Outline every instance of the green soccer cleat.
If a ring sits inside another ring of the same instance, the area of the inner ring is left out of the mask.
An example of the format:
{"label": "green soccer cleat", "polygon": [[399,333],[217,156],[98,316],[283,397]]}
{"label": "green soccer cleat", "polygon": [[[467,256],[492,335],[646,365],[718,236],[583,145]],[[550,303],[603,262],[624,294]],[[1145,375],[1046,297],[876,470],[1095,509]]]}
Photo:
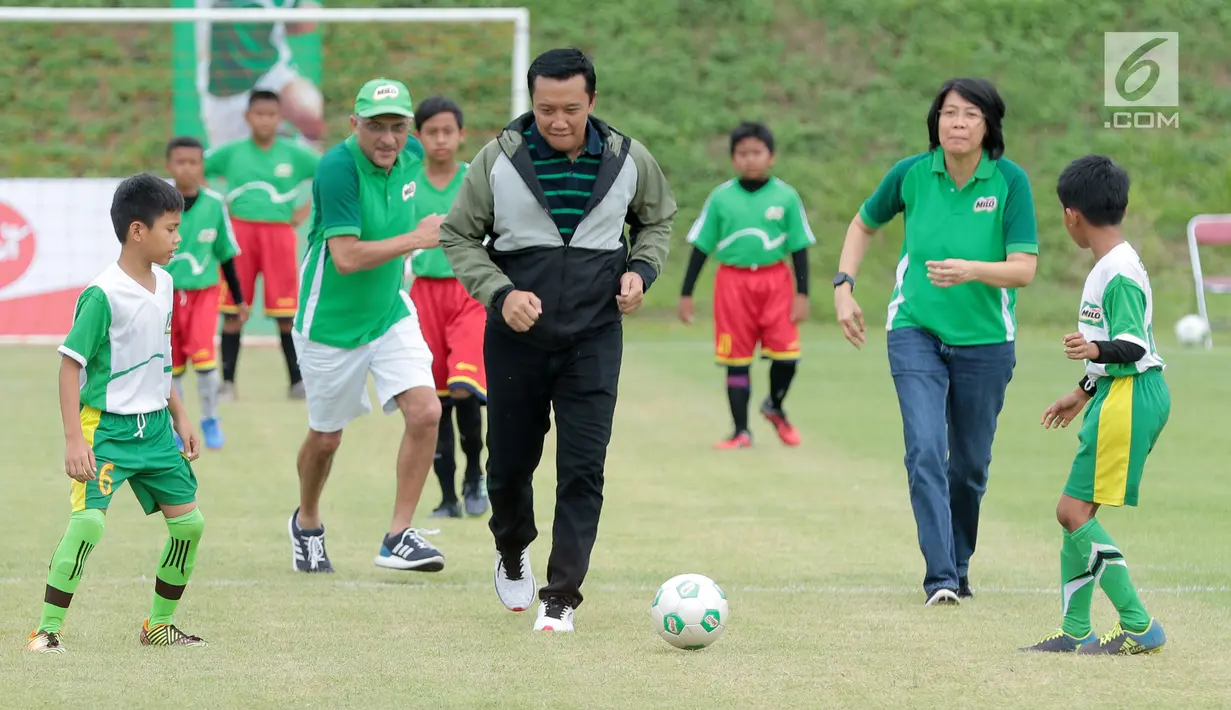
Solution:
{"label": "green soccer cleat", "polygon": [[1161,625],[1153,618],[1145,631],[1138,633],[1127,631],[1119,622],[1106,634],[1101,637],[1098,642],[1082,648],[1079,653],[1090,655],[1128,655],[1151,654],[1160,652],[1166,642],[1166,635]]}
{"label": "green soccer cleat", "polygon": [[64,654],[68,650],[61,644],[58,633],[42,631],[35,631],[29,638],[27,647],[29,651],[47,654]]}
{"label": "green soccer cleat", "polygon": [[171,624],[158,624],[151,628],[147,619],[144,623],[140,638],[141,645],[151,646],[172,646],[176,645],[197,646],[205,646],[206,642],[198,637],[186,634]]}
{"label": "green soccer cleat", "polygon": [[1057,629],[1033,645],[1017,649],[1026,652],[1065,653],[1075,653],[1088,646],[1097,646],[1097,638],[1090,631],[1084,638],[1077,638],[1068,634],[1061,629]]}

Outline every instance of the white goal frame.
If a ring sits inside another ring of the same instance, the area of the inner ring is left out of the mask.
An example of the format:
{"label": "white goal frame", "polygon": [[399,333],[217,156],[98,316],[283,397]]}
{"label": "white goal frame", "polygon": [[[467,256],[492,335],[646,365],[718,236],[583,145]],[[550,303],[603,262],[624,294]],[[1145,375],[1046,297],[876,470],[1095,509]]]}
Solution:
{"label": "white goal frame", "polygon": [[257,8],[235,9],[199,8],[79,8],[57,7],[0,7],[0,22],[57,23],[157,24],[211,22],[266,22],[372,23],[391,22],[418,23],[513,23],[514,29],[511,63],[510,100],[510,119],[529,111],[529,98],[526,78],[530,62],[530,11],[524,7],[492,8],[291,8],[265,9]]}

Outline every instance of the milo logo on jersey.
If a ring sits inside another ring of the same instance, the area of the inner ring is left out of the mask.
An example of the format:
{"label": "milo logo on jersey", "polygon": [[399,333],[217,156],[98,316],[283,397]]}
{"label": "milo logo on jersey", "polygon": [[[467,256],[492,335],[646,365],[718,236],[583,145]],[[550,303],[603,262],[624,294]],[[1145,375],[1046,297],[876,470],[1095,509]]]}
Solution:
{"label": "milo logo on jersey", "polygon": [[1098,327],[1101,327],[1103,323],[1103,312],[1101,306],[1084,300],[1079,311],[1079,322],[1085,324]]}

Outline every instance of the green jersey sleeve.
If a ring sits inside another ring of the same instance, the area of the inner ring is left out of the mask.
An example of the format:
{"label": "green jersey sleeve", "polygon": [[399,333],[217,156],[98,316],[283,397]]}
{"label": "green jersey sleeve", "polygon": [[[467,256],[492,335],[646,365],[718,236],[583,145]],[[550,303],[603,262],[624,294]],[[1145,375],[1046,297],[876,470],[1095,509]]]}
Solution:
{"label": "green jersey sleeve", "polygon": [[1015,165],[1002,160],[1001,169],[1008,182],[1003,215],[1004,242],[1006,254],[1019,253],[1038,254],[1038,245],[1037,224],[1031,187],[1026,173]]}
{"label": "green jersey sleeve", "polygon": [[359,177],[354,160],[346,153],[334,153],[321,163],[313,186],[313,195],[319,217],[317,228],[323,238],[328,239],[337,236],[359,236],[362,232],[362,219],[359,189]]}
{"label": "green jersey sleeve", "polygon": [[293,156],[293,165],[296,183],[313,179],[322,157],[308,146],[297,146]]}
{"label": "green jersey sleeve", "polygon": [[224,203],[220,209],[218,222],[216,226],[217,236],[214,242],[214,256],[220,264],[230,260],[239,255],[240,250],[232,228],[229,212]]}
{"label": "green jersey sleeve", "polygon": [[792,203],[787,210],[786,218],[788,230],[786,246],[788,251],[792,253],[816,244],[816,239],[811,228],[801,197],[795,192]]}
{"label": "green jersey sleeve", "polygon": [[84,367],[92,360],[107,339],[111,322],[111,308],[105,293],[99,286],[90,286],[82,292],[78,299],[71,328],[59,350],[63,354],[70,357]]}
{"label": "green jersey sleeve", "polygon": [[884,177],[872,195],[865,200],[859,211],[860,218],[869,228],[876,229],[891,221],[896,215],[904,211],[905,205],[902,195],[902,186],[907,174],[915,163],[919,161],[919,156],[912,156],[896,163]]}
{"label": "green jersey sleeve", "polygon": [[228,169],[229,157],[232,151],[229,149],[235,144],[231,143],[227,143],[210,149],[204,153],[204,174],[207,179],[224,179]]}
{"label": "green jersey sleeve", "polygon": [[1149,350],[1145,312],[1146,306],[1146,297],[1144,291],[1139,284],[1123,275],[1117,275],[1108,282],[1103,295],[1103,308],[1108,334],[1111,339],[1131,342]]}
{"label": "green jersey sleeve", "polygon": [[714,251],[720,238],[721,230],[721,218],[719,212],[719,188],[711,193],[704,204],[700,213],[687,234],[686,240],[696,248],[707,255]]}

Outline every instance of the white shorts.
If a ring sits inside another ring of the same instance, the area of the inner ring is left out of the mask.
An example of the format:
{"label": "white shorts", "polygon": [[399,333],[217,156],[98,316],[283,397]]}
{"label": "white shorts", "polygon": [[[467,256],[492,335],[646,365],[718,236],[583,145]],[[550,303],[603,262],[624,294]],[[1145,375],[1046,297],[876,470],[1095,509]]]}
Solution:
{"label": "white shorts", "polygon": [[[251,131],[245,119],[249,98],[250,90],[228,96],[215,96],[204,91],[200,97],[203,119],[210,147],[249,136]],[[257,80],[251,90],[265,90],[277,93],[300,76],[297,70],[287,62],[279,62]]]}
{"label": "white shorts", "polygon": [[385,415],[399,410],[395,397],[413,388],[424,387],[436,392],[432,369],[433,356],[422,335],[416,313],[412,311],[377,339],[354,349],[343,349],[308,340],[297,330],[292,332],[306,395],[309,429],[323,433],[341,431],[351,420],[371,412],[371,402],[367,388],[367,377],[371,372],[378,400]]}

